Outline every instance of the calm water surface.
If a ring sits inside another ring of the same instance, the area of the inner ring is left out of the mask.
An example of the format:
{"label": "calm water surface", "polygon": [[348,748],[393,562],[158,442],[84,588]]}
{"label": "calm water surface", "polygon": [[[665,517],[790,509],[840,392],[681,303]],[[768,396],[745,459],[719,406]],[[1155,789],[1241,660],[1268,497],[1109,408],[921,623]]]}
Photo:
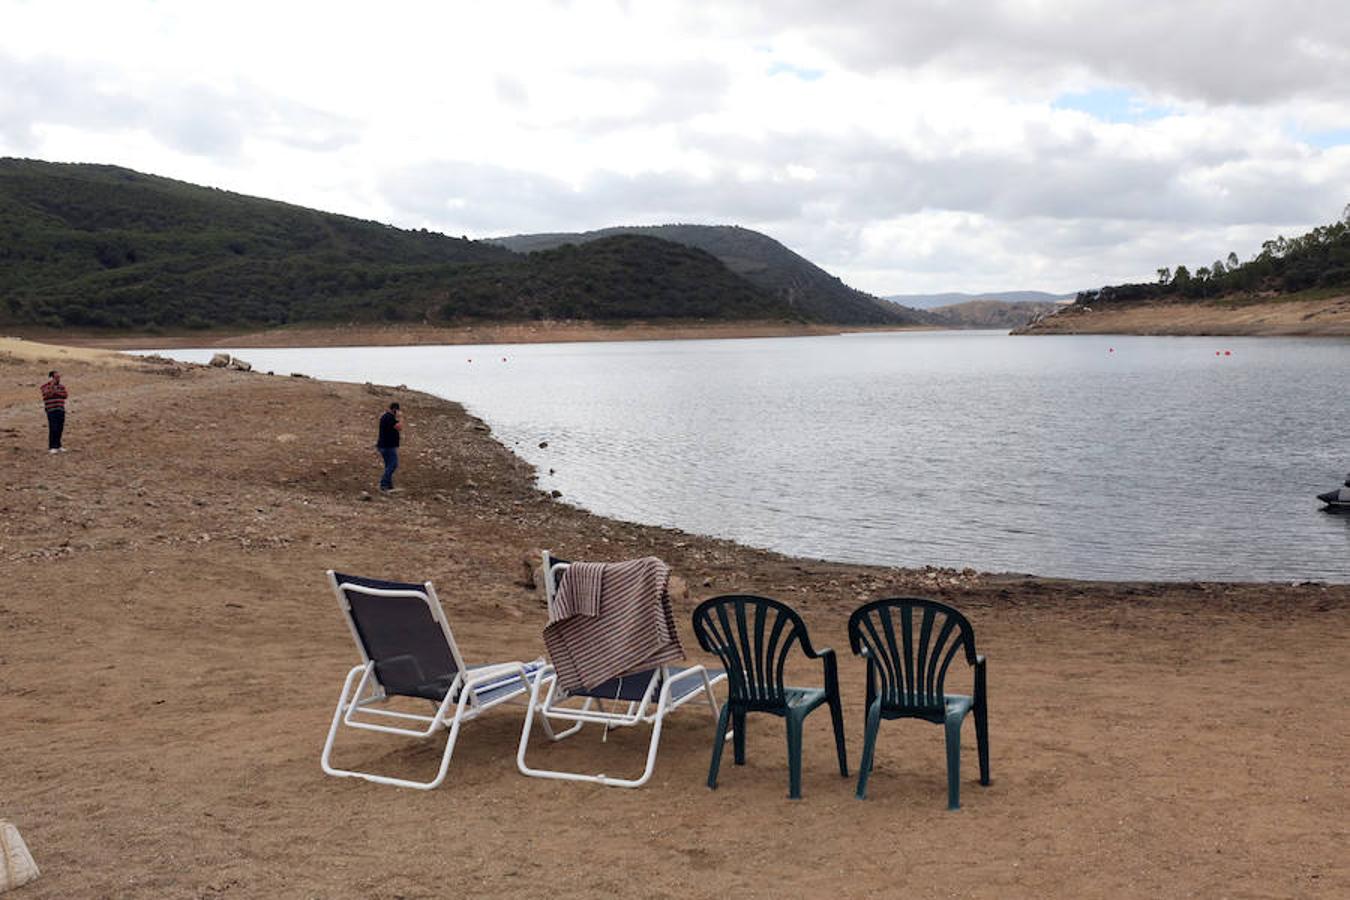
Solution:
{"label": "calm water surface", "polygon": [[[538,468],[541,488],[561,490],[566,500],[607,516],[683,529],[803,556],[900,566],[940,565],[1093,579],[1350,580],[1350,516],[1322,513],[1314,495],[1337,486],[1350,468],[1350,341],[1276,338],[1016,337],[987,332],[938,332],[779,339],[438,347],[239,350],[258,369],[351,381],[402,384],[462,402],[491,425],[498,438]],[[204,362],[213,351],[178,350],[168,355]]]}

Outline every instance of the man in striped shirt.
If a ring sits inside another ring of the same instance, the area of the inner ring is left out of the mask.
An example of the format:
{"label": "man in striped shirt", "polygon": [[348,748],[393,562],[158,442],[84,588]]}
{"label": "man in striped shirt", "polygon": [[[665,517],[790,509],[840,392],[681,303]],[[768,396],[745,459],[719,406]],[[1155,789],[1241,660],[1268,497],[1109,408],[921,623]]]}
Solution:
{"label": "man in striped shirt", "polygon": [[40,387],[49,427],[49,453],[65,452],[61,444],[65,420],[65,404],[68,397],[68,390],[61,382],[61,377],[59,371],[51,370],[49,374],[49,381]]}

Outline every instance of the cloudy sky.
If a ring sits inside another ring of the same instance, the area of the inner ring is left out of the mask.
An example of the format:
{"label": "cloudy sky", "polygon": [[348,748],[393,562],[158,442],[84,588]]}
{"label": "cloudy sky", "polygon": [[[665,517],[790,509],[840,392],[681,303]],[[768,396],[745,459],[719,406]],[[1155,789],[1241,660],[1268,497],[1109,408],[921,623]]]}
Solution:
{"label": "cloudy sky", "polygon": [[1292,235],[1339,218],[1350,199],[1350,9],[1344,0],[782,0],[767,2],[530,2],[466,0],[304,3],[0,0],[0,155],[112,164],[390,223],[474,236],[666,222],[735,223],[766,232],[861,289],[882,294],[959,290],[1038,289],[1060,292],[1147,277],[1161,265],[1204,265],[1233,251],[1246,260],[1277,232]]}

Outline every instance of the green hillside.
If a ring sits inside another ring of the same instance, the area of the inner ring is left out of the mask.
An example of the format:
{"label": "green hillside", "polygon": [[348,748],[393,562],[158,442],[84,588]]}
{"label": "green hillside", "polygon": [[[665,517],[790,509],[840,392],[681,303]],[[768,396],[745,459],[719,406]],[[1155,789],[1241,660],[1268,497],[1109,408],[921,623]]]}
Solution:
{"label": "green hillside", "polygon": [[1350,206],[1341,221],[1318,227],[1301,236],[1290,239],[1281,236],[1263,243],[1261,251],[1247,262],[1241,262],[1235,252],[1193,270],[1184,265],[1157,269],[1157,280],[1153,282],[1116,285],[1079,293],[1075,301],[1077,305],[1112,304],[1151,301],[1191,303],[1218,299],[1292,294],[1313,289],[1343,290],[1350,287]]}
{"label": "green hillside", "polygon": [[295,322],[563,318],[761,318],[824,321],[850,321],[801,311],[738,276],[707,252],[651,238],[625,237],[526,257],[492,244],[393,227],[107,166],[0,159],[0,323],[128,329],[286,324]]}
{"label": "green hillside", "polygon": [[527,253],[554,248],[567,244],[581,244],[621,234],[646,235],[695,247],[715,256],[734,272],[776,296],[805,318],[812,320],[857,324],[927,324],[931,319],[918,311],[888,303],[851,287],[766,235],[742,227],[674,224],[657,226],[621,226],[580,233],[523,234],[494,239],[495,243],[515,251]]}

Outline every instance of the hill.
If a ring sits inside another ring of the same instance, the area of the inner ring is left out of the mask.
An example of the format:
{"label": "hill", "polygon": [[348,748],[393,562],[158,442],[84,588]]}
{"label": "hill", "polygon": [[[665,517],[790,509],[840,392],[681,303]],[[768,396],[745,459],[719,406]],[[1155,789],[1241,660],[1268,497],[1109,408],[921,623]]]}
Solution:
{"label": "hill", "polygon": [[1341,220],[1315,229],[1291,240],[1282,236],[1263,242],[1261,251],[1245,264],[1232,252],[1208,265],[1198,266],[1193,273],[1186,265],[1157,269],[1157,281],[1108,286],[1079,293],[1075,301],[1076,306],[1111,305],[1156,301],[1171,303],[1200,303],[1222,298],[1237,302],[1290,295],[1315,289],[1343,293],[1350,285],[1350,205]]}
{"label": "hill", "polygon": [[739,277],[708,252],[650,237],[630,235],[526,257],[494,244],[399,228],[107,166],[0,158],[0,323],[128,329],[287,324],[296,322],[510,320],[549,318],[753,318],[847,322],[856,320],[848,311],[833,319],[828,308],[801,309]]}
{"label": "hill", "polygon": [[921,312],[896,306],[853,288],[768,236],[739,226],[720,226],[671,224],[656,226],[620,226],[579,233],[521,234],[492,239],[493,243],[517,252],[530,253],[556,248],[568,244],[582,244],[622,234],[654,237],[700,249],[718,258],[732,271],[782,300],[807,320],[859,324],[932,324],[932,319]]}
{"label": "hill", "polygon": [[1281,236],[1263,243],[1261,251],[1244,264],[1234,252],[1192,272],[1186,265],[1157,269],[1157,281],[1108,286],[1078,293],[1074,303],[1017,329],[1018,334],[1066,334],[1093,333],[1251,335],[1350,335],[1350,210],[1348,206],[1341,220],[1291,239]]}
{"label": "hill", "polygon": [[1074,294],[1059,295],[1041,291],[1003,291],[978,293],[950,292],[930,294],[908,294],[886,295],[883,299],[915,309],[928,310],[944,307],[949,307],[972,301],[995,301],[1007,303],[1054,303],[1060,301],[1073,299]]}
{"label": "hill", "polygon": [[1013,329],[1027,324],[1038,317],[1050,314],[1061,308],[1061,304],[1056,302],[1040,302],[1026,301],[1012,302],[988,299],[977,299],[929,309],[930,313],[941,318],[953,327],[968,328]]}

